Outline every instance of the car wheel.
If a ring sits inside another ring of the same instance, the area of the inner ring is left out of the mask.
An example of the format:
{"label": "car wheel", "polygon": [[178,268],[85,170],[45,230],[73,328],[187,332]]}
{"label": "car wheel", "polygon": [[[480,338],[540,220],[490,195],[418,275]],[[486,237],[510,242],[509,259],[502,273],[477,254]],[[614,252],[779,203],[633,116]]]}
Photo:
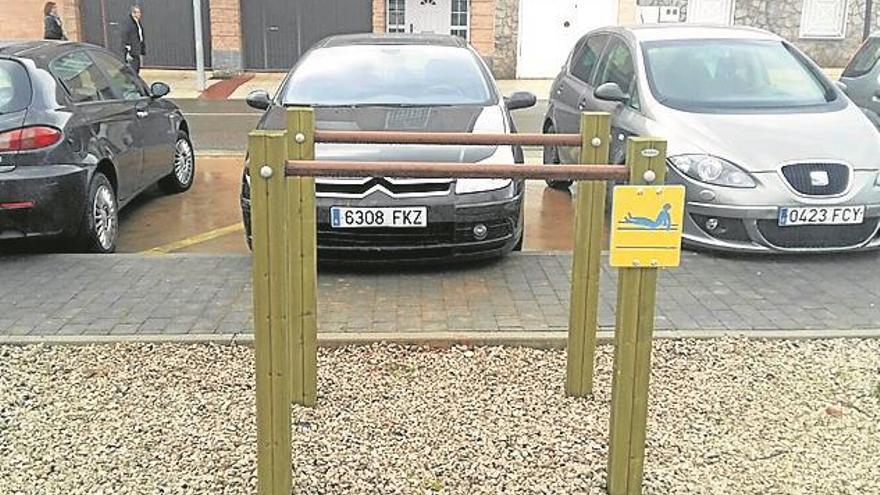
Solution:
{"label": "car wheel", "polygon": [[114,189],[109,181],[103,173],[96,172],[91,182],[81,229],[77,239],[79,248],[86,252],[99,253],[111,253],[115,251],[117,244],[119,227],[118,218],[118,205]]}
{"label": "car wheel", "polygon": [[193,184],[195,173],[195,160],[193,147],[188,135],[183,131],[179,131],[174,149],[174,163],[172,172],[167,176],[163,178],[159,181],[160,188],[167,193],[172,194],[183,192],[189,189]]}
{"label": "car wheel", "polygon": [[[560,164],[561,162],[559,156],[558,149],[554,146],[545,146],[543,154],[544,164]],[[568,191],[574,181],[568,180],[553,180],[547,179],[546,182],[549,187],[559,190]],[[545,134],[556,134],[555,129],[553,125],[551,125],[546,129]]]}

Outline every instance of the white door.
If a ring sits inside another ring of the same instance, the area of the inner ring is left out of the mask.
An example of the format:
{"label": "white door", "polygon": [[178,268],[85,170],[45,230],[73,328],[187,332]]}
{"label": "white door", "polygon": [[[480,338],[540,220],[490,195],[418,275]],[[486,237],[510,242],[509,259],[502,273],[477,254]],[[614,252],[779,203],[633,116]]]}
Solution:
{"label": "white door", "polygon": [[408,32],[419,33],[450,34],[451,26],[451,0],[406,0],[405,7],[405,30]]}
{"label": "white door", "polygon": [[704,23],[729,25],[733,23],[735,0],[690,0],[688,6],[687,21],[693,23]]}
{"label": "white door", "polygon": [[585,33],[597,28],[617,24],[617,13],[618,0],[521,0],[519,12],[519,40],[517,66],[517,76],[521,78],[551,78],[557,75],[574,45]]}

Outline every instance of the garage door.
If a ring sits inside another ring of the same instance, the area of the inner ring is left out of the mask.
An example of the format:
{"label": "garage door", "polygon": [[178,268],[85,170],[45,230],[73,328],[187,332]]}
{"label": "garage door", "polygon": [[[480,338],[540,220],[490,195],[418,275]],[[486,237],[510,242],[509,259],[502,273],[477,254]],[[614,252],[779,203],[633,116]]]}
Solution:
{"label": "garage door", "polygon": [[245,64],[248,69],[259,70],[287,70],[293,66],[303,53],[319,40],[329,35],[368,32],[372,32],[372,0],[247,0],[248,8],[242,10],[242,17],[244,40]]}
{"label": "garage door", "polygon": [[[147,54],[144,61],[145,67],[168,68],[194,68],[196,64],[195,56],[194,19],[191,0],[139,0],[143,12],[142,25],[147,46]],[[132,0],[79,0],[83,27],[83,39],[88,42],[106,47],[115,53],[121,54],[121,44],[122,30],[129,17]],[[202,0],[202,24],[206,66],[211,67],[211,58],[209,0]]]}

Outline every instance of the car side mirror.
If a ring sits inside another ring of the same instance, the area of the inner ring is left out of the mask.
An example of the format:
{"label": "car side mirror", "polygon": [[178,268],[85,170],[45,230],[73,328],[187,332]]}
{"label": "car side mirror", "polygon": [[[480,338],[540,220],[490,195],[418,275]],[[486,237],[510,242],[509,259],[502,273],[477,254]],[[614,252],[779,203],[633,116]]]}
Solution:
{"label": "car side mirror", "polygon": [[507,109],[512,111],[513,110],[523,109],[533,107],[537,102],[536,96],[532,93],[523,91],[513,93],[510,97],[504,97],[505,104]]}
{"label": "car side mirror", "polygon": [[615,102],[624,103],[630,100],[630,96],[623,91],[617,83],[611,82],[607,82],[596,88],[594,92],[594,97],[600,100]]}
{"label": "car side mirror", "polygon": [[171,88],[166,84],[162,82],[155,82],[150,86],[150,91],[152,98],[157,99],[162,98],[166,96],[171,92]]}
{"label": "car side mirror", "polygon": [[268,109],[271,105],[271,98],[268,92],[264,90],[255,90],[248,94],[246,101],[247,105],[255,109],[262,110]]}

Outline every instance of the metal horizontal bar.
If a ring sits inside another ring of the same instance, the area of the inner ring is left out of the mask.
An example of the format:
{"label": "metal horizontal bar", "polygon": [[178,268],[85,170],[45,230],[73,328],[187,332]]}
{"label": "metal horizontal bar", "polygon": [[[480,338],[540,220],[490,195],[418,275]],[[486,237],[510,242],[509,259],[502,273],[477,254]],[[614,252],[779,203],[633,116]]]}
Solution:
{"label": "metal horizontal bar", "polygon": [[315,143],[383,144],[419,144],[442,145],[530,145],[553,146],[580,146],[582,137],[578,134],[504,134],[460,133],[445,132],[435,133],[407,132],[372,131],[315,131]]}
{"label": "metal horizontal bar", "polygon": [[337,161],[313,161],[293,160],[286,163],[286,176],[349,177],[356,176],[385,176],[415,178],[502,178],[525,179],[580,180],[624,180],[629,178],[629,169],[623,165],[554,165],[488,164],[429,162],[359,162]]}

